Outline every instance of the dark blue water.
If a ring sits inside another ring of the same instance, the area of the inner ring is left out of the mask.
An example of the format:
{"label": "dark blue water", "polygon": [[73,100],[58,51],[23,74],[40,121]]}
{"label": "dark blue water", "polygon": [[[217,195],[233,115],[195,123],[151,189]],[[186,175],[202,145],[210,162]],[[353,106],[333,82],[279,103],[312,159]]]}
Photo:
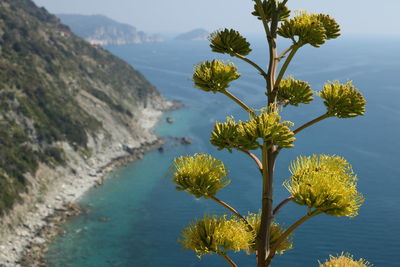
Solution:
{"label": "dark blue water", "polygon": [[[224,151],[218,151],[207,142],[214,122],[223,120],[227,115],[234,114],[236,118],[246,119],[245,113],[221,95],[209,94],[192,88],[191,77],[193,64],[216,57],[226,59],[218,54],[210,54],[207,42],[172,42],[167,43],[108,47],[110,51],[127,61],[144,74],[168,98],[181,100],[187,105],[184,109],[166,114],[176,120],[172,125],[161,122],[156,130],[159,136],[185,136],[194,140],[191,146],[183,146],[170,141],[163,152],[153,151],[140,160],[114,172],[104,186],[92,190],[81,200],[81,204],[92,212],[73,219],[64,227],[66,234],[56,239],[50,247],[47,257],[50,266],[169,266],[174,267],[203,266],[214,267],[228,265],[216,256],[204,257],[199,261],[191,251],[183,251],[177,242],[181,229],[196,217],[202,217],[205,212],[219,213],[226,212],[210,201],[196,199],[186,193],[175,191],[174,186],[166,176],[173,157],[199,152],[208,153],[224,161],[230,171],[231,185],[218,195],[243,213],[258,212],[261,180],[253,162],[238,152],[231,154]],[[289,175],[287,169],[288,163],[299,155],[308,155],[321,153],[341,155],[351,162],[359,178],[359,189],[366,198],[358,217],[351,219],[322,215],[305,223],[294,235],[294,249],[275,259],[274,266],[317,266],[317,260],[324,260],[328,255],[347,251],[358,257],[366,258],[377,266],[400,266],[400,108],[399,104],[400,94],[400,39],[349,38],[331,42],[319,49],[307,47],[300,51],[289,71],[297,78],[309,81],[318,91],[326,80],[353,81],[368,100],[366,116],[350,119],[330,118],[300,133],[294,149],[283,151],[277,163],[274,198],[276,202],[286,198],[288,194],[281,184]],[[232,87],[233,92],[249,104],[259,108],[265,104],[262,80],[252,68],[234,60],[243,76]],[[324,108],[320,100],[298,108],[287,107],[283,114],[284,118],[300,125],[322,114]],[[278,215],[278,221],[289,225],[305,213],[305,207],[290,204]],[[266,45],[257,39],[251,57],[262,65],[266,65]],[[241,266],[254,266],[254,257],[236,253],[232,258]],[[104,217],[110,220],[104,223],[98,220]]]}

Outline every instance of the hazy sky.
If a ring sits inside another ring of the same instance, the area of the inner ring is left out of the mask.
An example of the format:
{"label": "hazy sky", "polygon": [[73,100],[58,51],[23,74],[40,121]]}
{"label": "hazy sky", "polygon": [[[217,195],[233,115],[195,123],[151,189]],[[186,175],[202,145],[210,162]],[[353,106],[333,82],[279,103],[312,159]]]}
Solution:
{"label": "hazy sky", "polygon": [[[98,14],[102,14],[118,21],[130,24],[142,30],[152,33],[178,33],[201,27],[211,31],[224,27],[236,29],[245,33],[260,33],[262,29],[255,17],[249,15],[253,7],[253,1],[249,0],[133,0],[33,0],[37,5],[42,6],[53,13]],[[400,7],[400,0],[289,0],[289,8],[294,9],[303,9],[311,11],[330,14],[341,24],[343,34],[379,34],[400,36],[400,23],[398,19]]]}

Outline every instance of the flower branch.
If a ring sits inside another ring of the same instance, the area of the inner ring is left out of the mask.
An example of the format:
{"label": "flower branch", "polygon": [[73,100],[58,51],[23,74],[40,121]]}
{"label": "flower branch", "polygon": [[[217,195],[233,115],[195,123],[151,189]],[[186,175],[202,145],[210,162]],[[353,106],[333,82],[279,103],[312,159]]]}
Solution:
{"label": "flower branch", "polygon": [[230,257],[225,254],[219,254],[233,267],[238,267],[238,266]]}
{"label": "flower branch", "polygon": [[318,211],[314,211],[314,212],[310,214],[306,214],[305,216],[301,218],[297,221],[291,226],[287,229],[286,229],[275,243],[273,247],[271,247],[270,252],[266,260],[267,263],[269,263],[275,255],[276,253],[276,251],[281,242],[282,242],[296,229],[302,224],[309,219],[319,214],[319,212]]}
{"label": "flower branch", "polygon": [[244,222],[250,231],[254,231],[253,227],[250,224],[246,219],[245,217],[244,217],[237,211],[231,206],[225,202],[221,200],[214,196],[210,196],[209,198],[215,201],[229,210],[240,219]]}
{"label": "flower branch", "polygon": [[245,104],[245,103],[235,96],[230,92],[226,90],[222,90],[221,93],[225,94],[227,96],[231,99],[236,103],[242,107],[246,112],[252,115],[255,115],[253,110]]}
{"label": "flower branch", "polygon": [[324,119],[331,117],[328,113],[324,114],[305,124],[298,128],[293,131],[294,134],[296,134],[305,129],[306,128],[307,128],[318,122],[323,120]]}
{"label": "flower branch", "polygon": [[279,212],[282,207],[294,199],[294,198],[295,197],[291,196],[289,197],[284,200],[279,204],[277,205],[273,211],[273,215],[275,215]]}
{"label": "flower branch", "polygon": [[262,76],[266,79],[268,78],[268,76],[266,72],[259,66],[254,62],[246,57],[243,56],[237,53],[235,53],[235,57],[236,57],[246,62],[251,65],[259,71]]}

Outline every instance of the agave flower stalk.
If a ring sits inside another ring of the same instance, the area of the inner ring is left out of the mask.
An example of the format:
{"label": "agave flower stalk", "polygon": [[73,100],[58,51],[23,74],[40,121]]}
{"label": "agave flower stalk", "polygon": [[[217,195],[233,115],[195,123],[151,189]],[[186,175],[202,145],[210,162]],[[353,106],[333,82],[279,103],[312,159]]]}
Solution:
{"label": "agave flower stalk", "polygon": [[[252,52],[250,44],[238,31],[231,29],[218,30],[210,35],[210,46],[213,52],[230,55],[247,63],[259,72],[265,83],[266,106],[260,111],[250,106],[232,94],[228,89],[234,81],[240,78],[237,67],[232,63],[215,60],[203,62],[195,66],[193,76],[194,86],[202,91],[223,94],[241,107],[250,116],[248,121],[235,121],[233,117],[227,117],[226,122],[217,122],[212,130],[210,141],[218,150],[239,151],[250,157],[255,163],[262,177],[262,193],[260,200],[259,213],[245,216],[226,202],[217,197],[218,192],[228,186],[231,181],[224,163],[208,155],[200,154],[176,158],[172,169],[174,182],[178,190],[187,192],[198,198],[202,197],[212,200],[226,208],[232,215],[213,216],[205,215],[203,219],[198,219],[183,230],[181,242],[185,249],[194,250],[199,257],[210,254],[216,254],[222,257],[232,266],[238,266],[227,253],[242,251],[255,255],[257,267],[269,267],[276,254],[281,254],[292,248],[292,235],[295,230],[308,220],[321,214],[340,217],[356,217],[364,198],[357,190],[357,177],[354,173],[350,164],[342,157],[325,155],[315,155],[308,157],[300,157],[293,161],[289,168],[291,175],[283,184],[290,195],[274,207],[273,194],[274,170],[276,160],[281,150],[293,148],[296,140],[295,135],[318,122],[331,117],[350,118],[364,114],[366,101],[352,82],[341,83],[337,81],[326,83],[320,92],[314,92],[309,83],[290,76],[285,77],[289,65],[294,59],[297,52],[305,45],[319,47],[329,40],[337,38],[340,34],[340,26],[329,15],[297,12],[293,17],[287,5],[288,0],[254,0],[254,10],[252,14],[262,22],[268,45],[269,57],[265,63],[266,69],[246,56]],[[322,97],[327,112],[294,129],[294,122],[283,120],[279,112],[288,105],[297,106],[311,103],[315,96]],[[306,207],[305,214],[293,224],[286,228],[276,222],[275,216],[289,201]],[[335,266],[336,262],[352,262],[346,253],[338,258],[331,257],[330,261],[320,266]],[[278,36],[291,40],[292,44],[278,53]],[[261,151],[261,158],[251,151]],[[363,260],[357,263],[365,264]]]}

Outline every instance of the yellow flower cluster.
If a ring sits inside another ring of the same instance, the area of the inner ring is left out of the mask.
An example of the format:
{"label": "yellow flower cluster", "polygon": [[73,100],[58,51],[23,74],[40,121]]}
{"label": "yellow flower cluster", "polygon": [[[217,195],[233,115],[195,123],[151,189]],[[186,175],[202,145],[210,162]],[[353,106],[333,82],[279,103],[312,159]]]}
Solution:
{"label": "yellow flower cluster", "polygon": [[329,257],[331,258],[324,263],[319,263],[319,267],[372,267],[373,265],[363,259],[358,259],[360,260],[355,261],[351,255],[342,253],[341,255],[336,257],[332,256]]}
{"label": "yellow flower cluster", "polygon": [[[180,241],[183,245],[183,248],[193,250],[200,257],[207,254],[214,254],[212,253],[223,255],[228,251],[232,251],[236,252],[243,251],[247,253],[253,253],[255,250],[255,246],[256,234],[260,227],[260,214],[250,214],[246,218],[247,222],[252,226],[253,231],[249,230],[248,225],[244,222],[236,217],[229,217],[225,215],[221,216],[211,216],[205,215],[203,219],[198,219],[187,226],[182,232]],[[274,221],[271,225],[270,245],[274,246],[276,241],[277,241],[284,231],[283,227]],[[277,246],[277,253],[282,254],[287,250],[292,249],[292,244],[291,235]]]}
{"label": "yellow flower cluster", "polygon": [[246,224],[242,221],[234,217],[230,218],[224,215],[220,217],[214,216],[210,217],[205,215],[203,219],[199,219],[192,223],[182,231],[182,238],[180,241],[183,245],[184,249],[189,249],[194,250],[199,257],[206,254],[224,254],[229,250],[237,252],[242,251],[249,253],[254,243],[255,237],[255,233],[248,230]]}
{"label": "yellow flower cluster", "polygon": [[289,179],[284,182],[284,185],[294,198],[295,203],[306,206],[318,213],[324,213],[329,215],[354,217],[358,215],[358,210],[364,200],[362,194],[357,191],[357,179],[349,163],[344,159],[337,156],[315,155],[311,157],[300,157],[293,161],[289,169],[292,175]]}
{"label": "yellow flower cluster", "polygon": [[207,198],[216,195],[218,191],[229,185],[230,181],[227,177],[227,171],[224,165],[221,161],[214,158],[209,155],[203,154],[196,154],[193,156],[182,156],[174,160],[174,165],[172,169],[173,175],[173,182],[177,185],[176,189],[182,191],[186,191],[198,198],[203,197]]}

